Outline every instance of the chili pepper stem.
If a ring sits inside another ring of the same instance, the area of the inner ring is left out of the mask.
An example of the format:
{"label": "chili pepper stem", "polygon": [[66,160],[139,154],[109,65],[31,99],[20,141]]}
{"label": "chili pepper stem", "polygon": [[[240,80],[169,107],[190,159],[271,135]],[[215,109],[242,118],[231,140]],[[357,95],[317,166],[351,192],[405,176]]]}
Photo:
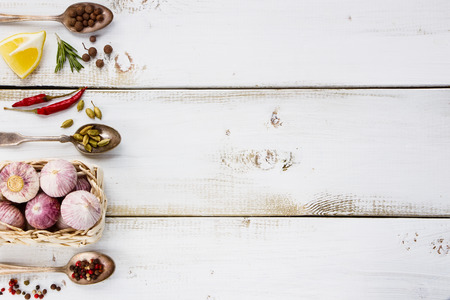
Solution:
{"label": "chili pepper stem", "polygon": [[38,114],[37,113],[37,109],[27,110],[19,109],[4,107],[4,110],[10,110],[22,112],[29,112]]}
{"label": "chili pepper stem", "polygon": [[69,93],[68,93],[61,95],[51,96],[47,96],[45,97],[47,101],[57,98],[64,97],[68,96],[76,92],[77,92],[83,88],[78,88],[78,89]]}

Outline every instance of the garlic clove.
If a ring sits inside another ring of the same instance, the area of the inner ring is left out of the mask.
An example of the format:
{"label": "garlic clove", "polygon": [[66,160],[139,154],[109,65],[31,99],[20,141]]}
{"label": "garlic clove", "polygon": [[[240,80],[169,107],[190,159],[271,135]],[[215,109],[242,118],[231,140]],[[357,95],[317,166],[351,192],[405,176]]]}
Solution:
{"label": "garlic clove", "polygon": [[94,226],[100,218],[102,214],[101,205],[99,199],[94,195],[86,191],[76,191],[67,195],[63,201],[61,205],[61,214],[64,222],[69,226],[75,229],[80,230],[87,230]]}
{"label": "garlic clove", "polygon": [[39,189],[39,177],[37,172],[31,165],[21,162],[13,162],[4,167],[0,174],[0,190],[4,197],[12,202],[21,203],[26,202],[35,197]]}
{"label": "garlic clove", "polygon": [[[0,201],[0,222],[2,222],[15,227],[21,228],[23,229],[25,225],[25,219],[23,215],[19,209],[9,202],[7,201]],[[9,229],[6,225],[0,224],[0,230],[9,230]]]}
{"label": "garlic clove", "polygon": [[86,191],[90,192],[91,190],[91,186],[89,182],[85,176],[83,176],[78,178],[76,185],[73,191],[83,190]]}
{"label": "garlic clove", "polygon": [[40,182],[42,190],[48,195],[52,197],[62,197],[66,195],[73,190],[76,185],[77,179],[77,172],[74,166],[69,162],[65,160],[60,159],[58,160],[53,160],[47,163],[42,169],[40,175]]}

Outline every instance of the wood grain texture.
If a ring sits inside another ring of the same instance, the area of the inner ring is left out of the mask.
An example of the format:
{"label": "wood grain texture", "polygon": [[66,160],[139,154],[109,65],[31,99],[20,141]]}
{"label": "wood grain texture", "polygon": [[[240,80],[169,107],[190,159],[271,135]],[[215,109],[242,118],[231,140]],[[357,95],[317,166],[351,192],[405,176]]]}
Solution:
{"label": "wood grain texture", "polygon": [[[110,279],[96,286],[76,286],[61,274],[25,275],[17,278],[31,280],[31,287],[38,283],[42,287],[65,280],[67,284],[58,295],[51,291],[48,299],[62,298],[67,299],[206,299],[345,299],[449,299],[450,289],[448,283],[448,250],[450,226],[447,220],[437,219],[288,218],[114,218],[108,220],[103,238],[97,244],[84,248],[104,252],[112,257],[117,263],[116,271]],[[0,261],[23,264],[59,266],[80,250],[42,247],[4,246],[0,254]],[[5,285],[10,277],[0,276],[0,284]]]}
{"label": "wood grain texture", "polygon": [[[99,50],[99,58],[104,56],[101,50],[106,43],[114,47],[113,55],[104,57],[106,64],[102,70],[97,69],[93,60],[78,74],[70,74],[67,66],[62,74],[54,74],[56,49],[55,32],[72,44],[83,54],[82,42],[89,46],[88,37],[75,35],[65,30],[60,24],[47,22],[0,25],[0,39],[19,32],[29,32],[45,29],[48,33],[42,63],[28,79],[20,80],[0,60],[0,81],[2,85],[27,86],[64,86],[85,85],[101,87],[255,87],[384,86],[405,86],[450,85],[450,35],[449,2],[445,0],[376,0],[347,0],[343,1],[323,0],[288,0],[281,3],[271,0],[213,0],[102,0],[98,2],[111,8],[116,16],[112,25],[99,34],[96,46]],[[0,1],[0,11],[7,13],[40,14],[60,14],[73,0],[33,1],[20,0],[16,1]]]}
{"label": "wood grain texture", "polygon": [[[94,160],[80,155],[71,144],[46,143],[24,144],[14,148],[0,148],[1,160],[26,160],[52,157],[81,160],[99,165],[105,170],[105,192],[109,200],[108,216],[287,216],[310,215],[347,216],[450,216],[450,210],[450,129],[450,90],[263,90],[87,91],[83,99],[88,105],[92,99],[102,110],[104,117],[102,121],[122,132],[122,143],[117,149]],[[27,135],[56,135],[68,133],[91,121],[84,113],[77,113],[75,107],[67,111],[46,117],[8,111],[0,111],[0,127],[2,131],[18,131]],[[0,95],[0,106],[11,105],[14,100],[38,93],[32,90],[1,90]],[[60,129],[60,123],[72,117],[75,122],[73,129]],[[51,94],[64,91],[46,91]]]}

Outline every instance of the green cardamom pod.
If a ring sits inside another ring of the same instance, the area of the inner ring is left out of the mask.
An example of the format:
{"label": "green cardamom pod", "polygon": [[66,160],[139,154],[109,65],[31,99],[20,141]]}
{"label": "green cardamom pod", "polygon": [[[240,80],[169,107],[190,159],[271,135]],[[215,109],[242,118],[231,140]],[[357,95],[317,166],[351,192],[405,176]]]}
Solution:
{"label": "green cardamom pod", "polygon": [[90,125],[85,127],[80,131],[81,136],[82,135],[86,135],[88,131],[89,130],[93,128],[93,125]]}
{"label": "green cardamom pod", "polygon": [[87,108],[86,111],[86,113],[88,116],[89,117],[92,119],[96,118],[95,117],[95,114],[93,110],[89,108]]}
{"label": "green cardamom pod", "polygon": [[94,107],[94,112],[95,116],[99,119],[102,119],[102,114],[101,110],[97,107],[95,105],[91,100],[91,102]]}
{"label": "green cardamom pod", "polygon": [[85,144],[87,145],[84,145],[85,150],[89,151],[87,152],[92,152],[92,146],[89,144]]}
{"label": "green cardamom pod", "polygon": [[77,109],[79,113],[82,109],[83,111],[84,105],[84,100],[80,100],[77,105]]}
{"label": "green cardamom pod", "polygon": [[90,136],[91,139],[96,141],[97,142],[101,141],[101,137],[99,136]]}
{"label": "green cardamom pod", "polygon": [[93,136],[97,136],[99,135],[99,131],[95,129],[91,129],[87,131],[88,135]]}
{"label": "green cardamom pod", "polygon": [[108,145],[110,141],[110,139],[104,139],[102,140],[96,144],[100,147],[102,147]]}
{"label": "green cardamom pod", "polygon": [[72,126],[73,124],[74,123],[72,119],[67,119],[69,120],[64,121],[61,126],[61,128],[67,128]]}
{"label": "green cardamom pod", "polygon": [[89,136],[87,135],[86,134],[83,138],[83,145],[86,146],[89,142]]}
{"label": "green cardamom pod", "polygon": [[83,136],[80,134],[77,133],[73,135],[73,138],[77,141],[82,142],[83,140]]}
{"label": "green cardamom pod", "polygon": [[98,146],[97,141],[90,139],[89,142],[90,145],[95,148]]}

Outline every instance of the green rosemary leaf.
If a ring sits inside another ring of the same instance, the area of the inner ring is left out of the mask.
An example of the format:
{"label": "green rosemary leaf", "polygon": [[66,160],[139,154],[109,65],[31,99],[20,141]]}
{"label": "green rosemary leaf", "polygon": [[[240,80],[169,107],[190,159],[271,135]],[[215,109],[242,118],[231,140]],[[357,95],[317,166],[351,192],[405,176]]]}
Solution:
{"label": "green rosemary leaf", "polygon": [[83,68],[84,68],[82,64],[76,59],[81,59],[81,58],[78,54],[76,49],[66,42],[60,39],[60,37],[56,34],[58,46],[57,52],[56,65],[55,69],[55,73],[61,70],[62,70],[63,67],[66,60],[69,60],[69,64],[72,72],[74,71],[74,69],[78,72]]}

